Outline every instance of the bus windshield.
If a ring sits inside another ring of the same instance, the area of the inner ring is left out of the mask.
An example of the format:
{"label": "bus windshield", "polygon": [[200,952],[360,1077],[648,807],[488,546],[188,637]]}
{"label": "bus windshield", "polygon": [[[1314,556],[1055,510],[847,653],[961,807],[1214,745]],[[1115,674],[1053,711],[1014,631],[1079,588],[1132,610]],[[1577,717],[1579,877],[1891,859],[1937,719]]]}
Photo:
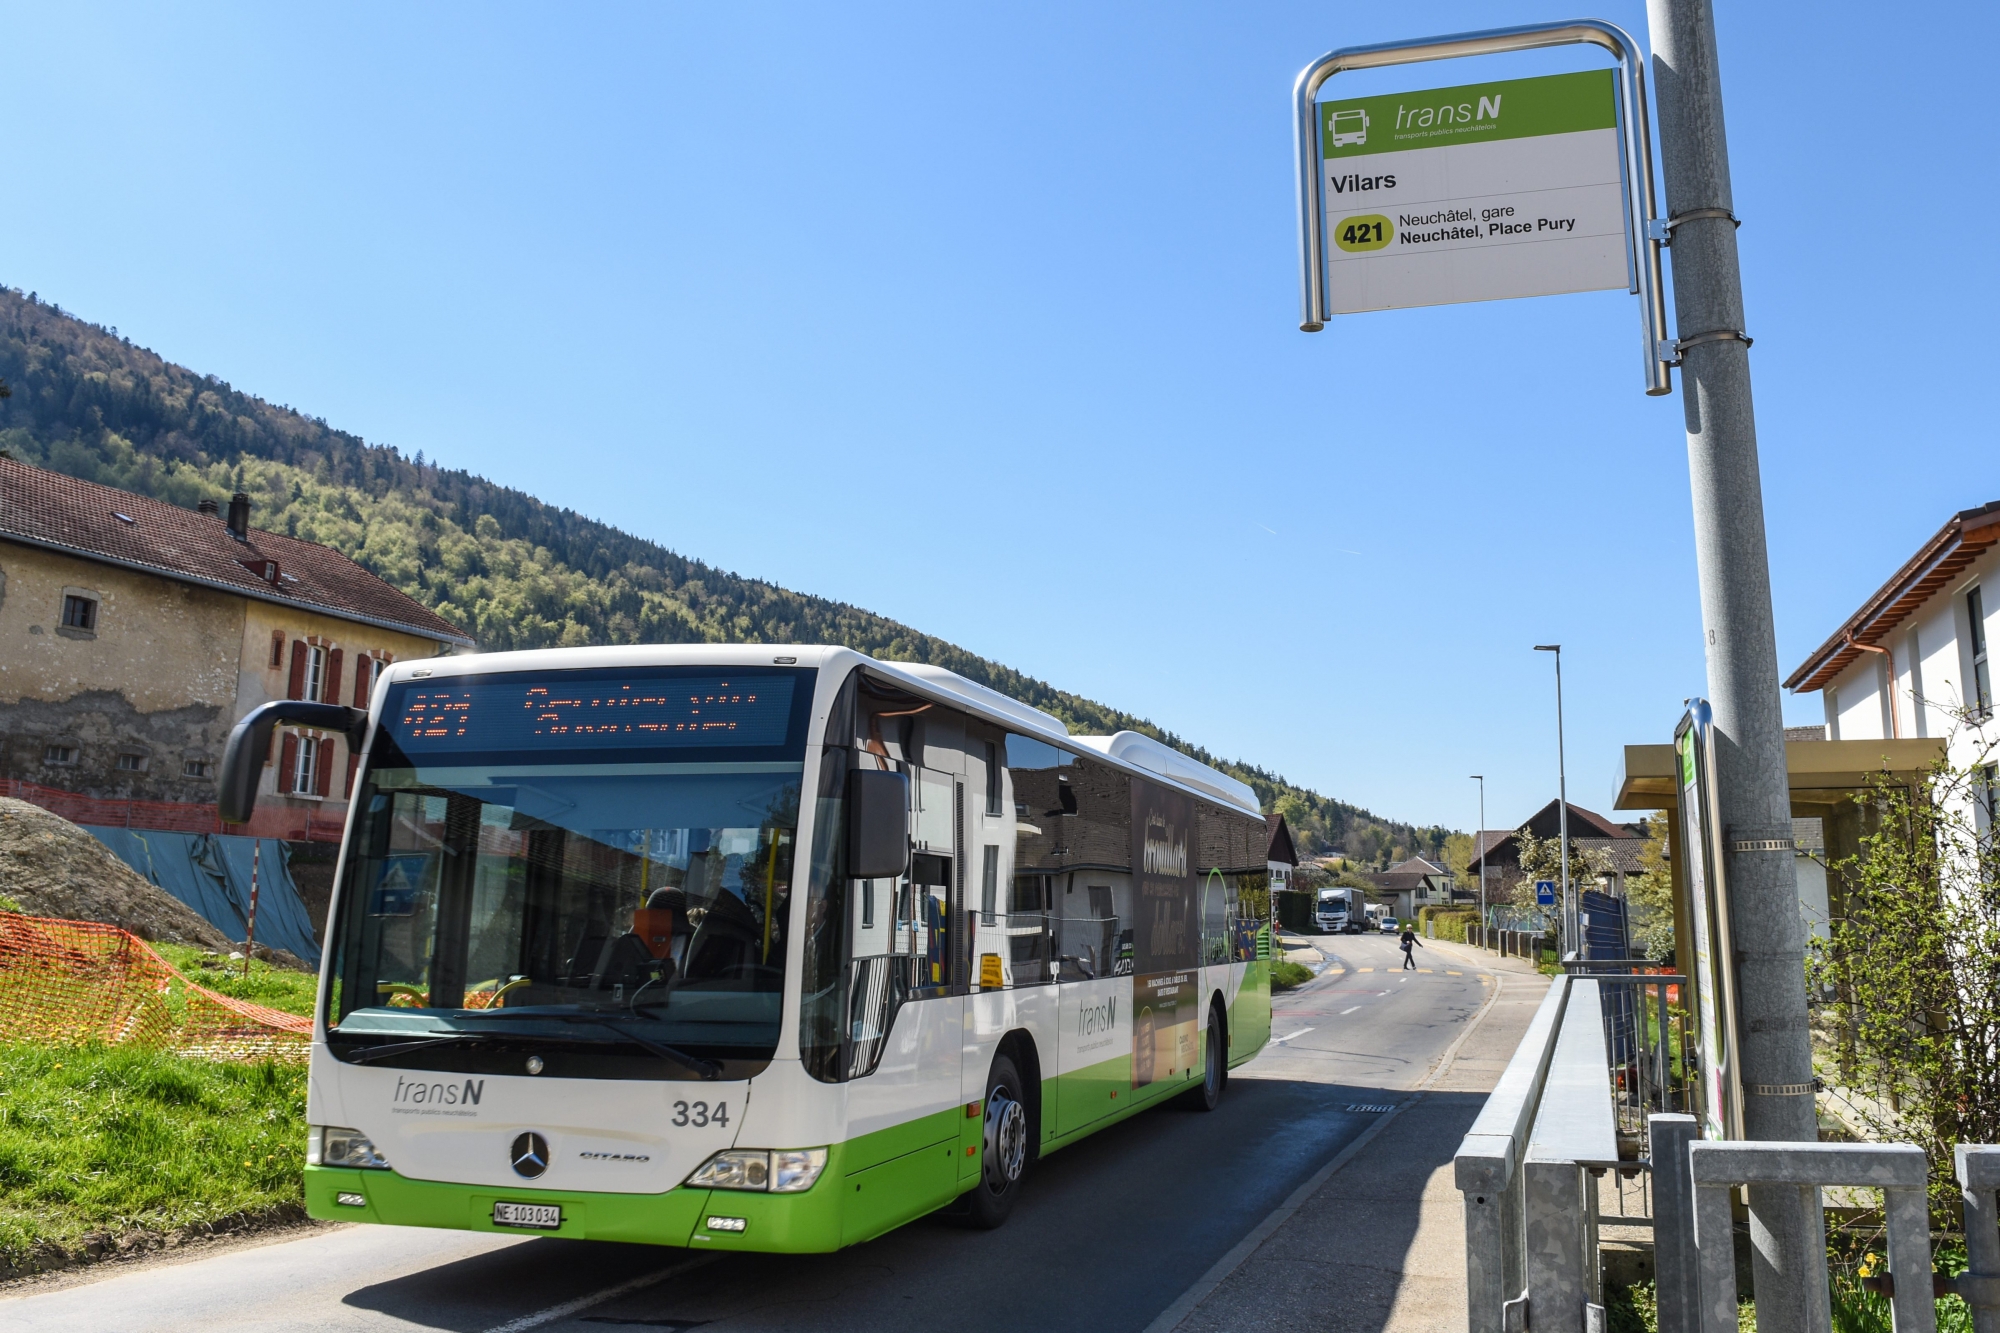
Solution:
{"label": "bus windshield", "polygon": [[786,955],[786,925],[812,672],[652,669],[458,677],[393,685],[361,779],[331,940],[334,956],[327,999],[328,1038],[337,1056],[396,1066],[623,1078],[747,1077],[768,1062],[776,1047]]}

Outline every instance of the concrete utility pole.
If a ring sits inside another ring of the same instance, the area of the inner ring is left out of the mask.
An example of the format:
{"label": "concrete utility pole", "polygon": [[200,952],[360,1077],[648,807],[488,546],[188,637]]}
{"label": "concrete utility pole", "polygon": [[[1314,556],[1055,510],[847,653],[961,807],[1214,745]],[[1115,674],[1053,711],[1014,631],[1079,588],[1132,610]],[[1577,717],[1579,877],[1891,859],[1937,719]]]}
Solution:
{"label": "concrete utility pole", "polygon": [[[1752,1140],[1813,1141],[1816,1133],[1801,925],[1791,847],[1792,830],[1760,479],[1714,23],[1709,0],[1647,0],[1683,382],[1696,545],[1718,784],[1719,812],[1739,1000],[1737,1019],[1745,1134]],[[1800,1333],[1827,1323],[1823,1239],[1799,1189],[1754,1185],[1749,1192],[1758,1329],[1765,1333]]]}

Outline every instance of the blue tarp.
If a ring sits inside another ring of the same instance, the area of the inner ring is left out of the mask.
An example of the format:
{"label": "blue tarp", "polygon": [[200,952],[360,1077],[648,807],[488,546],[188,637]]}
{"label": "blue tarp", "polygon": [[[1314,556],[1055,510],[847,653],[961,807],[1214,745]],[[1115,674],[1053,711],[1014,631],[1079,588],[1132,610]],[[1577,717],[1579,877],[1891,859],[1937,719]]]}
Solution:
{"label": "blue tarp", "polygon": [[87,829],[133,869],[217,927],[229,940],[245,941],[251,892],[253,848],[261,842],[257,868],[258,899],[256,936],[259,943],[287,951],[316,967],[321,957],[308,914],[289,873],[289,850],[281,840],[235,836],[151,831],[86,825]]}

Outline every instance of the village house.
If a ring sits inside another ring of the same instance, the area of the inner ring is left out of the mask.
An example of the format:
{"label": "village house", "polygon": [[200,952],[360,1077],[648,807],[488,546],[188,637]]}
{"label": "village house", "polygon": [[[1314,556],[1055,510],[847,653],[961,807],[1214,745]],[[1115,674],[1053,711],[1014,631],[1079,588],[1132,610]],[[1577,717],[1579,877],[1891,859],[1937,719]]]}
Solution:
{"label": "village house", "polygon": [[[152,826],[214,831],[215,784],[226,739],[235,721],[266,700],[289,698],[367,705],[377,674],[388,662],[472,648],[463,632],[339,552],[315,543],[251,527],[249,497],[237,494],[223,515],[211,500],[191,509],[0,457],[0,791],[67,811],[47,793],[148,804]],[[267,763],[253,832],[266,837],[337,839],[357,761],[339,734],[287,727]],[[184,807],[179,823],[159,823],[166,807]]]}

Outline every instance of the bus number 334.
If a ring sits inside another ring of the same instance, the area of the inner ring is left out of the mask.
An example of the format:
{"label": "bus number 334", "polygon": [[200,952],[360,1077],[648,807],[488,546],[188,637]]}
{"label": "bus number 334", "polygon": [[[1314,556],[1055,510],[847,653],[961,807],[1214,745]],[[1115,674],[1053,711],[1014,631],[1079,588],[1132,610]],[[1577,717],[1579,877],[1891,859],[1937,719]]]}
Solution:
{"label": "bus number 334", "polygon": [[671,1123],[677,1127],[705,1127],[711,1124],[726,1127],[729,1123],[727,1103],[721,1102],[715,1103],[712,1108],[708,1102],[675,1101],[674,1106],[675,1115]]}

